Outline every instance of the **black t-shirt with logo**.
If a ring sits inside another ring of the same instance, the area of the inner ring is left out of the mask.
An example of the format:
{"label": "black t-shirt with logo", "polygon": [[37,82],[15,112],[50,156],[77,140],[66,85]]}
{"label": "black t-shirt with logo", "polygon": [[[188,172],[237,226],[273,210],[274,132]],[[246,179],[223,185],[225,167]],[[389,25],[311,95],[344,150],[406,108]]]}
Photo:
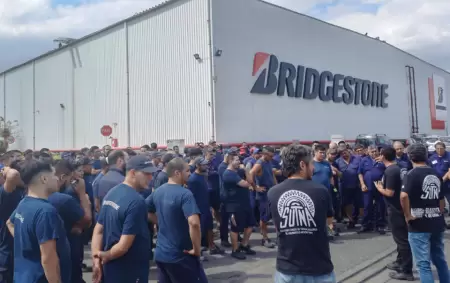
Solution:
{"label": "black t-shirt with logo", "polygon": [[387,204],[392,207],[401,212],[402,212],[402,208],[400,202],[400,195],[402,187],[402,174],[401,169],[398,165],[394,164],[387,167],[384,173],[383,180],[383,188],[394,191],[394,195],[391,197],[385,197]]}
{"label": "black t-shirt with logo", "polygon": [[288,275],[300,275],[315,276],[328,274],[332,272],[334,268],[331,259],[326,221],[328,217],[333,217],[333,212],[331,198],[327,188],[322,185],[309,180],[295,179],[288,179],[271,188],[268,193],[268,197],[270,208],[276,228],[278,232],[278,251],[276,263],[276,267],[279,272]]}
{"label": "black t-shirt with logo", "polygon": [[416,218],[416,219],[409,222],[409,232],[441,232],[445,230],[445,222],[444,217],[440,210],[440,200],[444,199],[442,181],[438,176],[434,169],[427,166],[422,167],[417,167],[408,172],[404,177],[402,191],[408,194],[410,203],[411,215]]}

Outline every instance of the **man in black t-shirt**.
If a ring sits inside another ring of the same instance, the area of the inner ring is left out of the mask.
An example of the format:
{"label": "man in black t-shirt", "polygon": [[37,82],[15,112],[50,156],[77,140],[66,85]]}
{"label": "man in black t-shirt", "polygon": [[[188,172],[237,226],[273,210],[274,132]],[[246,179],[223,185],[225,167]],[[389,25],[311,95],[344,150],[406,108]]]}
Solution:
{"label": "man in black t-shirt", "polygon": [[433,275],[431,269],[431,259],[438,270],[439,282],[450,282],[450,278],[444,250],[444,239],[445,223],[443,214],[445,205],[442,183],[434,169],[427,166],[427,147],[421,144],[412,144],[407,151],[408,155],[413,165],[413,169],[406,174],[404,178],[400,199],[404,214],[408,224],[409,236],[409,241],[419,274],[421,282],[434,282]]}
{"label": "man in black t-shirt", "polygon": [[331,198],[326,187],[311,180],[314,168],[311,148],[305,146],[293,144],[285,148],[282,153],[282,169],[288,177],[285,181],[271,188],[268,193],[269,206],[278,235],[278,251],[276,265],[275,283],[288,282],[323,282],[332,283],[336,282],[331,259],[326,222],[328,217],[333,217],[333,211]]}
{"label": "man in black t-shirt", "polygon": [[384,196],[387,204],[389,221],[391,224],[392,233],[394,240],[397,245],[397,251],[398,253],[396,261],[387,265],[387,269],[397,271],[389,274],[392,279],[413,281],[414,279],[412,272],[412,255],[408,240],[408,229],[400,202],[400,196],[402,185],[402,175],[401,168],[395,163],[396,157],[396,152],[394,148],[385,148],[382,152],[382,161],[386,168],[382,181],[375,182],[375,186],[380,193],[380,194]]}

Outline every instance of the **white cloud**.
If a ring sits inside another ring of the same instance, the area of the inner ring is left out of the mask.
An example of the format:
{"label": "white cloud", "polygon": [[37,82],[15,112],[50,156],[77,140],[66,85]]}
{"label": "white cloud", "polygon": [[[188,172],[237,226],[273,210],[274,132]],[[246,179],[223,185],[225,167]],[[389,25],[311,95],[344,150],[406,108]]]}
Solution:
{"label": "white cloud", "polygon": [[[309,13],[336,24],[363,33],[368,32],[370,36],[379,37],[394,45],[412,52],[445,68],[450,69],[450,55],[447,55],[447,48],[450,44],[450,0],[340,0],[339,4],[328,8],[325,13],[318,14],[317,3],[321,8],[336,1],[330,0],[267,0],[276,4],[305,13]],[[163,0],[79,0],[80,5],[61,5],[53,7],[50,0],[0,0],[0,70],[34,57],[54,47],[52,40],[57,37],[79,37],[87,34],[160,3]],[[364,9],[363,3],[373,8],[379,5],[378,11]]]}

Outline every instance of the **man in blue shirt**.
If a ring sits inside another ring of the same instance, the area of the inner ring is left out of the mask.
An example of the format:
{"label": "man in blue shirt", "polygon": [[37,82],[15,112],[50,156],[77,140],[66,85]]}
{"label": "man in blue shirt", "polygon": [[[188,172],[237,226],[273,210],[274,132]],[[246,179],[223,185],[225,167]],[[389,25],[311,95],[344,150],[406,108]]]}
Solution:
{"label": "man in blue shirt", "polygon": [[0,262],[0,274],[7,283],[12,282],[13,276],[13,238],[7,228],[6,223],[10,216],[16,208],[19,203],[22,199],[25,193],[25,189],[23,188],[23,184],[20,178],[19,173],[15,168],[5,167],[2,172],[1,178],[4,183],[0,188]]}
{"label": "man in blue shirt", "polygon": [[126,165],[127,172],[124,182],[111,189],[105,197],[94,230],[92,241],[92,251],[94,266],[94,282],[102,276],[102,283],[148,282],[149,274],[149,264],[151,252],[150,236],[148,225],[147,209],[144,200],[139,192],[147,188],[154,172],[157,170],[147,156],[140,155],[130,158]]}
{"label": "man in blue shirt", "polygon": [[168,178],[166,170],[166,167],[168,163],[169,162],[174,158],[176,157],[175,154],[169,153],[167,153],[163,155],[161,162],[163,165],[163,169],[156,174],[156,176],[154,176],[154,182],[153,182],[155,190],[161,186],[162,185],[168,182]]}
{"label": "man in blue shirt", "polygon": [[361,157],[357,155],[352,155],[347,148],[342,148],[340,151],[340,157],[336,161],[336,166],[340,173],[340,182],[339,186],[341,191],[342,203],[345,213],[349,220],[348,228],[353,229],[357,222],[360,211],[361,203],[362,201],[360,184],[359,180],[358,175],[359,166],[361,161]]}
{"label": "man in blue shirt", "polygon": [[94,199],[94,203],[95,213],[98,213],[100,210],[100,204],[98,194],[99,196],[99,187],[100,181],[107,173],[109,169],[109,166],[107,162],[106,158],[104,158],[100,160],[101,170],[101,172],[97,174],[97,175],[93,181],[92,184]]}
{"label": "man in blue shirt", "polygon": [[28,194],[20,203],[11,216],[7,224],[10,231],[14,236],[14,282],[25,282],[29,283],[46,282],[54,282],[71,283],[71,267],[70,248],[63,222],[56,209],[53,205],[49,203],[48,199],[51,194],[58,191],[58,180],[51,165],[37,161],[28,161],[23,167],[20,174],[24,183],[28,188]]}
{"label": "man in blue shirt", "polygon": [[[332,168],[330,164],[326,159],[326,149],[323,145],[319,144],[314,147],[314,161],[313,159],[314,167],[314,172],[312,178],[314,182],[321,184],[328,190],[331,200],[333,195],[332,190],[332,185],[334,185],[333,173]],[[327,218],[328,230],[328,235],[331,240],[339,234],[334,232],[333,217]]]}
{"label": "man in blue shirt", "polygon": [[[251,186],[248,182],[242,179],[237,172],[240,165],[240,160],[239,156],[233,156],[231,161],[222,176],[224,189],[226,191],[225,210],[230,214],[231,230],[230,236],[232,244],[232,251],[231,256],[237,259],[246,259],[245,254],[250,255],[257,254],[249,247],[249,241],[255,222],[252,209],[250,205],[250,199],[249,190]],[[240,244],[238,240],[240,232],[245,234]]]}
{"label": "man in blue shirt", "polygon": [[64,223],[71,250],[72,268],[72,283],[83,283],[82,270],[82,264],[84,256],[84,251],[83,232],[91,228],[93,214],[90,201],[86,192],[85,183],[83,179],[73,179],[73,173],[74,169],[70,162],[66,160],[59,160],[55,166],[55,174],[59,180],[59,193],[52,194],[49,198],[49,202],[56,208]]}
{"label": "man in blue shirt", "polygon": [[269,239],[267,225],[271,218],[267,196],[267,191],[276,184],[277,184],[273,169],[272,160],[275,153],[274,148],[270,147],[264,147],[262,151],[262,156],[255,164],[250,172],[247,180],[255,189],[259,198],[260,224],[261,233],[263,237],[261,244],[268,248],[274,248],[275,246],[273,242]]}
{"label": "man in blue shirt", "polygon": [[119,150],[115,150],[108,155],[107,160],[109,165],[109,169],[106,175],[99,181],[98,194],[98,202],[101,205],[104,197],[111,189],[124,181],[125,177],[125,166],[128,156],[124,151]]}
{"label": "man in blue shirt", "polygon": [[205,239],[205,243],[208,247],[211,255],[225,253],[220,248],[216,246],[214,242],[213,227],[213,220],[210,207],[209,198],[209,190],[208,185],[206,179],[208,172],[207,168],[209,161],[202,157],[198,157],[193,161],[193,165],[197,168],[190,176],[187,183],[189,189],[194,196],[196,202],[201,214],[201,220],[202,238]]}
{"label": "man in blue shirt", "polygon": [[158,281],[166,283],[184,283],[189,282],[204,283],[208,282],[199,258],[201,254],[201,236],[200,211],[197,205],[194,197],[191,191],[183,187],[186,183],[190,175],[190,170],[188,165],[182,158],[175,158],[168,163],[167,168],[167,173],[169,177],[169,181],[157,190],[146,199],[146,203],[150,214],[149,217],[152,222],[157,222],[159,228],[158,239],[155,250],[155,260],[159,270]]}
{"label": "man in blue shirt", "polygon": [[223,162],[219,163],[218,170],[220,189],[220,199],[221,203],[220,210],[220,231],[221,247],[232,247],[228,240],[228,225],[230,217],[225,208],[226,192],[224,189],[222,176],[227,168],[230,161],[234,156],[238,156],[239,151],[236,147],[232,147],[226,151]]}

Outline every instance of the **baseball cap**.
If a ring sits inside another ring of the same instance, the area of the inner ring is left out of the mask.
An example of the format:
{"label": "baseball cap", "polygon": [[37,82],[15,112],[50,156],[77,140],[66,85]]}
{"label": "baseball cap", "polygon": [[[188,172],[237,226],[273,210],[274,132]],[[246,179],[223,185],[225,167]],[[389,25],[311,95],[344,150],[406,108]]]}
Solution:
{"label": "baseball cap", "polygon": [[84,158],[80,158],[77,163],[81,166],[86,165],[90,165],[94,162],[92,160],[87,157],[82,157]]}
{"label": "baseball cap", "polygon": [[158,170],[157,169],[153,164],[146,156],[142,155],[138,155],[131,157],[126,164],[126,170],[133,170],[140,171],[146,173],[154,173]]}
{"label": "baseball cap", "polygon": [[197,166],[200,165],[207,165],[209,164],[208,160],[204,159],[206,158],[200,157],[198,157],[194,159],[193,164],[193,165]]}
{"label": "baseball cap", "polygon": [[164,155],[162,153],[158,151],[151,152],[151,155],[150,155],[152,159],[159,158],[160,158]]}
{"label": "baseball cap", "polygon": [[256,154],[260,153],[260,149],[255,147],[256,148],[252,148],[251,151],[252,154]]}
{"label": "baseball cap", "polygon": [[229,148],[226,152],[226,154],[233,155],[237,155],[239,153],[239,149],[236,147],[233,147]]}

